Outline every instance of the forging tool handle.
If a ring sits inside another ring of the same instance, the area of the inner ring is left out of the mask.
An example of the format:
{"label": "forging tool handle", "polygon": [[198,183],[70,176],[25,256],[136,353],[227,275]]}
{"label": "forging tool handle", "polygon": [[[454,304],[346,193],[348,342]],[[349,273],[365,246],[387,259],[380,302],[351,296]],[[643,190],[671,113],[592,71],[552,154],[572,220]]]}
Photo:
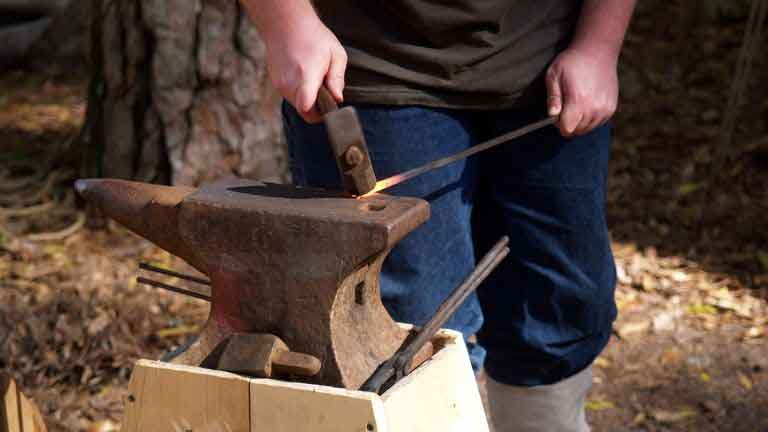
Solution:
{"label": "forging tool handle", "polygon": [[381,394],[399,380],[410,373],[414,357],[426,343],[430,341],[439,330],[466,300],[504,259],[509,253],[509,238],[504,236],[496,244],[483,258],[474,270],[460,286],[456,288],[440,307],[426,325],[391,358],[383,363],[363,385],[360,390]]}
{"label": "forging tool handle", "polygon": [[325,115],[331,112],[335,111],[339,109],[338,105],[334,97],[331,93],[329,89],[323,84],[319,89],[316,104],[321,115]]}

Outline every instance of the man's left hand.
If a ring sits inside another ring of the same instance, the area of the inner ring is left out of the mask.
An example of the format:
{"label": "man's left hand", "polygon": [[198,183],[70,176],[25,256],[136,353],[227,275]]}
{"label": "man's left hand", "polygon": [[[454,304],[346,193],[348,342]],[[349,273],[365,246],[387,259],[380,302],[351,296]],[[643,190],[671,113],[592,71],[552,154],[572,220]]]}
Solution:
{"label": "man's left hand", "polygon": [[548,91],[548,108],[550,116],[559,116],[557,126],[563,136],[570,137],[587,133],[607,122],[613,115],[617,109],[619,89],[616,57],[611,55],[602,55],[574,48],[570,48],[562,52],[549,67],[546,78]]}

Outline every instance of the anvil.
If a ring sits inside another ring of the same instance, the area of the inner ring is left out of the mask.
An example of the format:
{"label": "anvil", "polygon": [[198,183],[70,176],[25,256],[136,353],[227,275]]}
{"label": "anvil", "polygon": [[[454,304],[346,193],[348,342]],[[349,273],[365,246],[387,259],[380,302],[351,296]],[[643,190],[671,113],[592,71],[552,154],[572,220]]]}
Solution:
{"label": "anvil", "polygon": [[322,364],[320,372],[307,381],[319,384],[356,389],[386,360],[396,352],[408,335],[388,314],[380,300],[379,275],[385,257],[400,240],[429,218],[429,205],[425,200],[376,194],[356,199],[344,193],[238,179],[229,179],[199,188],[172,187],[109,179],[79,180],[75,187],[85,199],[127,228],[186,261],[210,278],[212,286],[210,316],[196,341],[171,361],[196,366],[204,363],[222,342],[234,333],[267,333],[281,338],[291,350],[315,356]]}

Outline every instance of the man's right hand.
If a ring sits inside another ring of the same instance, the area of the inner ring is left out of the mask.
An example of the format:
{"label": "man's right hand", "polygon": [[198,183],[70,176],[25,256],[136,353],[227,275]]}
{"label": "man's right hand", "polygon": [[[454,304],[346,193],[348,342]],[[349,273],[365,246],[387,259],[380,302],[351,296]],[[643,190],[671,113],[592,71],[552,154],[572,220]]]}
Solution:
{"label": "man's right hand", "polygon": [[324,83],[339,103],[343,100],[344,78],[347,65],[347,54],[340,42],[335,36],[321,21],[308,0],[241,0],[260,32],[267,48],[267,61],[268,71],[274,86],[287,101],[292,104],[305,120],[311,123],[319,122],[322,118],[316,109],[316,101],[320,86]]}

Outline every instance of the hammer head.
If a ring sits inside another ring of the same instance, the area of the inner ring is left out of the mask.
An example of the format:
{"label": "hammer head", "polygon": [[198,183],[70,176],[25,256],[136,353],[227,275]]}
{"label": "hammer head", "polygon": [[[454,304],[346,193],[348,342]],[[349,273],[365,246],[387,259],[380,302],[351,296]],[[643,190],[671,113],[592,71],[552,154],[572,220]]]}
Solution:
{"label": "hammer head", "polygon": [[327,113],[324,118],[334,156],[336,160],[344,189],[355,196],[363,195],[373,190],[376,184],[376,179],[358,115],[353,107],[347,107]]}

